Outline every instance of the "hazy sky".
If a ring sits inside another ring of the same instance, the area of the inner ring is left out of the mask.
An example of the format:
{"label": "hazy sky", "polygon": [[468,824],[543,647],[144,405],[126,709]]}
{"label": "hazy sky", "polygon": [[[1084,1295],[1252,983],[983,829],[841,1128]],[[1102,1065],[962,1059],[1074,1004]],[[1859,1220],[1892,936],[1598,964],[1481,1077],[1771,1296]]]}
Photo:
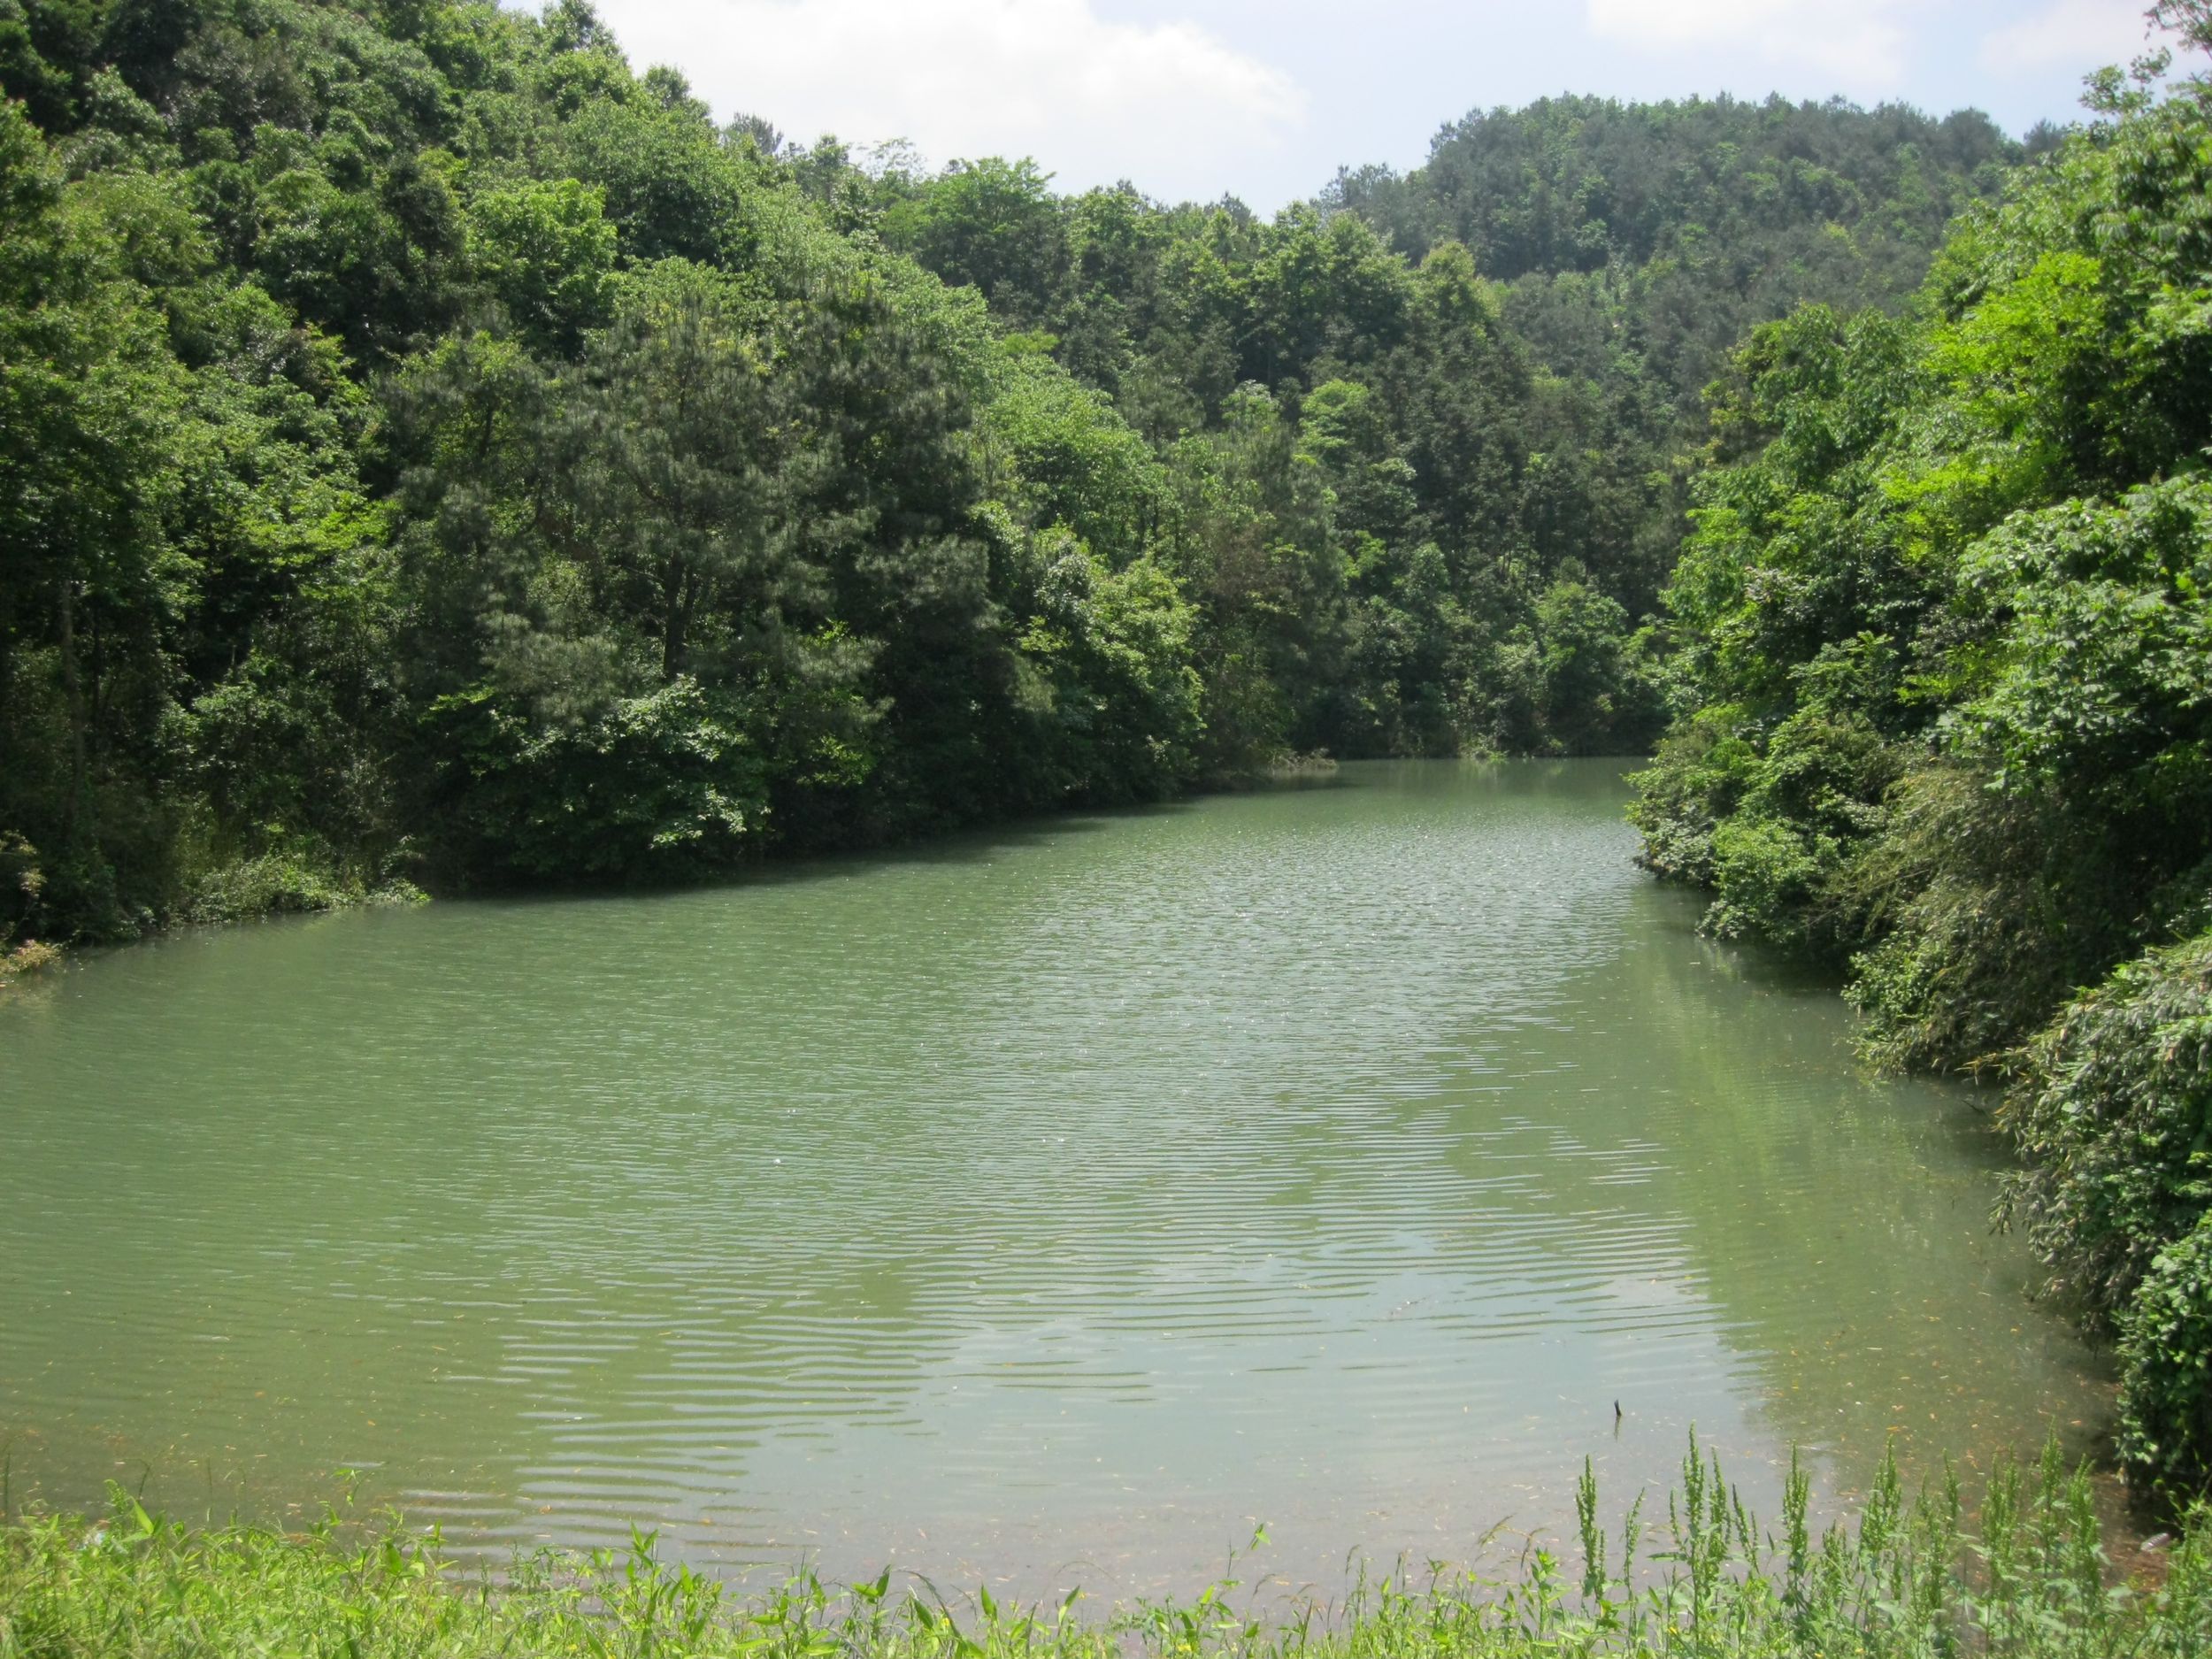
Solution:
{"label": "hazy sky", "polygon": [[2041,119],[2071,119],[2085,72],[2144,49],[2143,0],[596,0],[637,68],[673,63],[718,115],[755,111],[803,142],[829,131],[857,145],[904,137],[933,164],[979,155],[1034,156],[1069,190],[1126,178],[1157,197],[1211,199],[1231,192],[1264,211],[1314,192],[1343,164],[1417,165],[1439,126],[1468,111],[1571,89],[1644,99],[1712,93],[1906,101],[1934,112],[1978,106],[2016,134]]}

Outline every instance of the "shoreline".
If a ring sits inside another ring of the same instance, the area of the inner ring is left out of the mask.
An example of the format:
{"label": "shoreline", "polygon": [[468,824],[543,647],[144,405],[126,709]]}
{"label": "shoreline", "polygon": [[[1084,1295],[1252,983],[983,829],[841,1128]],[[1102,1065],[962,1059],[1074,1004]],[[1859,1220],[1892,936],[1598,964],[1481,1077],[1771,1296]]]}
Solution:
{"label": "shoreline", "polygon": [[1065,1659],[1238,1654],[1255,1659],[1417,1653],[1522,1659],[1540,1655],[1862,1655],[1866,1659],[1985,1647],[2020,1655],[2173,1655],[2212,1649],[2212,1531],[2200,1507],[2187,1529],[2115,1569],[2083,1468],[2067,1469],[2054,1443],[2037,1463],[2000,1468],[1970,1521],[1955,1478],[1907,1494],[1893,1463],[1844,1521],[1816,1535],[1808,1516],[1809,1481],[1793,1467],[1776,1525],[1752,1516],[1694,1440],[1664,1504],[1635,1503],[1620,1520],[1601,1520],[1597,1481],[1586,1470],[1578,1493],[1578,1537],[1555,1551],[1529,1543],[1494,1571],[1400,1563],[1378,1577],[1361,1568],[1335,1596],[1269,1597],[1267,1580],[1224,1576],[1194,1597],[1095,1604],[1077,1589],[1055,1603],[1013,1604],[895,1571],[843,1586],[803,1571],[768,1592],[741,1593],[658,1555],[657,1534],[634,1529],[628,1552],[518,1551],[505,1573],[466,1569],[390,1511],[362,1522],[333,1507],[305,1531],[188,1526],[155,1516],[118,1486],[105,1517],[37,1515],[0,1522],[0,1649],[59,1656],[127,1650],[186,1655],[265,1649],[395,1655],[530,1653],[843,1655],[845,1659],[967,1659],[1012,1653]]}

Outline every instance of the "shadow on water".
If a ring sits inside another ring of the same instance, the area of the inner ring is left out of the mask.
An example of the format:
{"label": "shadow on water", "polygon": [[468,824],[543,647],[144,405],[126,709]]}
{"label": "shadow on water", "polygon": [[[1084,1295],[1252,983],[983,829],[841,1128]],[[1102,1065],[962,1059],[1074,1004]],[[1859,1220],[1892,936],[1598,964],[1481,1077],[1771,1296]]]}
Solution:
{"label": "shadow on water", "polygon": [[[783,886],[845,879],[864,871],[989,864],[1011,855],[1110,830],[1118,822],[1187,811],[1198,798],[1041,814],[949,830],[881,845],[769,855],[720,876],[700,879],[435,891],[429,902],[442,910],[458,907],[514,911],[674,903]],[[62,972],[182,945],[217,946],[245,931],[325,927],[407,915],[418,906],[373,903],[326,911],[271,914],[225,924],[179,926],[134,941],[77,947],[58,972],[27,979],[9,987],[18,1001],[55,983]]]}
{"label": "shadow on water", "polygon": [[672,902],[752,889],[848,878],[856,872],[987,864],[1025,852],[1110,831],[1120,823],[1173,816],[1192,810],[1194,798],[1107,808],[1075,809],[941,831],[885,844],[769,854],[726,875],[705,879],[651,883],[557,886],[534,890],[482,890],[440,896],[437,902],[524,908],[546,905]]}

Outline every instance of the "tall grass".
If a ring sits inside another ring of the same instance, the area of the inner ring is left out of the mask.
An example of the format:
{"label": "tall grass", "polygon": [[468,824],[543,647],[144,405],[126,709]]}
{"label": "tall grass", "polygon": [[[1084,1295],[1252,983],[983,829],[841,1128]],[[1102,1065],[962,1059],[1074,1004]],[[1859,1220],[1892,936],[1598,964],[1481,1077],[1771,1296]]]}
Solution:
{"label": "tall grass", "polygon": [[1694,1443],[1662,1519],[1636,1503],[1615,1539],[1600,1525],[1597,1486],[1586,1468],[1578,1497],[1580,1573],[1550,1550],[1532,1547],[1505,1571],[1402,1572],[1355,1579],[1339,1603],[1267,1604],[1227,1579],[1192,1600],[1147,1601],[1096,1613],[1072,1597],[1055,1606],[1006,1606],[984,1591],[956,1603],[924,1584],[895,1592],[891,1575],[843,1588],[803,1575],[771,1594],[741,1597],[687,1568],[657,1561],[652,1534],[636,1533],[628,1554],[524,1554],[503,1574],[466,1573],[442,1557],[436,1537],[409,1537],[393,1519],[356,1527],[334,1510],[304,1534],[241,1527],[196,1531],[156,1518],[119,1490],[104,1519],[39,1516],[0,1532],[0,1659],[281,1654],[303,1659],[547,1655],[628,1659],[754,1655],[760,1659],[1371,1659],[1412,1655],[1473,1659],[1574,1659],[1578,1655],[1819,1655],[1825,1659],[1992,1655],[2035,1659],[2190,1659],[2212,1653],[2212,1525],[2185,1532],[2157,1574],[2115,1583],[2088,1479],[2050,1449],[2039,1464],[1998,1471],[1970,1532],[1955,1480],[1907,1499],[1892,1463],[1854,1517],[1816,1534],[1807,1477],[1792,1468],[1779,1531],[1764,1530]]}

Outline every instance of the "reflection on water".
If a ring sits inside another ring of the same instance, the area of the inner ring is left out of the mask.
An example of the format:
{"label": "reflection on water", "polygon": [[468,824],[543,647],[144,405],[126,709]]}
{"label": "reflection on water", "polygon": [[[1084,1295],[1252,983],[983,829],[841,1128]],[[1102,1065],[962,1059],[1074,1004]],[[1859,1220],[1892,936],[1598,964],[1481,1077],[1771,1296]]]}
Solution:
{"label": "reflection on water", "polygon": [[0,1006],[0,1413],[17,1497],[83,1507],[114,1477],[182,1511],[280,1513],[331,1494],[339,1466],[464,1544],[614,1541],[636,1518],[698,1560],[858,1573],[880,1563],[1111,1593],[1200,1583],[1264,1518],[1273,1569],[1332,1583],[1348,1548],[1458,1557],[1494,1522],[1557,1525],[1586,1453],[1617,1494],[1671,1471],[1694,1421],[1752,1486],[1799,1440],[1833,1485],[1863,1480],[1886,1439],[1977,1458],[2101,1423],[2104,1391],[2063,1326],[2023,1302],[2021,1253],[1986,1228],[1993,1153],[1960,1094],[1858,1075],[1835,998],[1778,980],[1695,939],[1693,905],[1635,872],[1617,764],[1347,766],[1332,782],[1023,828],[913,853],[810,865],[720,891],[616,899],[451,904],[182,937],[96,959]]}

